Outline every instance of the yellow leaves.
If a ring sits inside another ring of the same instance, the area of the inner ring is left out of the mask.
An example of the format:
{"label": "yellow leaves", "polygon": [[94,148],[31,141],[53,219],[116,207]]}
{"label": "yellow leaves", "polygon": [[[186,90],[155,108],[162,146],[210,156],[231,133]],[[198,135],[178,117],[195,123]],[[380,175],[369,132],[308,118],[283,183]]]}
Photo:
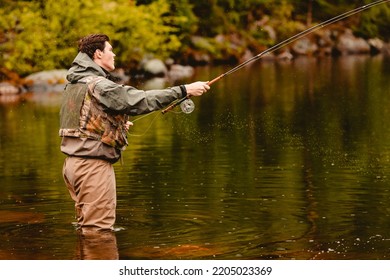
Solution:
{"label": "yellow leaves", "polygon": [[173,34],[174,28],[168,24],[173,21],[173,17],[168,17],[169,7],[166,0],[159,0],[147,5],[136,5],[136,1],[120,0],[116,1],[104,0],[84,0],[74,2],[70,5],[68,0],[46,0],[48,1],[10,2],[11,4],[0,7],[0,13],[2,17],[0,21],[0,37],[5,37],[5,43],[0,43],[0,53],[5,54],[0,57],[0,62],[9,69],[24,75],[39,71],[57,68],[68,68],[77,52],[77,39],[91,33],[107,33],[114,43],[114,49],[117,54],[117,66],[121,68],[126,61],[137,60],[147,53],[152,53],[157,56],[166,58],[181,45],[180,40]]}

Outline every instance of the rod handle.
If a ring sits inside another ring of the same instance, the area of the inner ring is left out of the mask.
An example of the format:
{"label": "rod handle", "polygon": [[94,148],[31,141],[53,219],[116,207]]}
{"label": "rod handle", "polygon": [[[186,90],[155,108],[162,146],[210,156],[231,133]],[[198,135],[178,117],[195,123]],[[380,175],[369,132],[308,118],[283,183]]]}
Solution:
{"label": "rod handle", "polygon": [[221,75],[208,82],[209,87],[210,86],[221,79],[225,76],[225,74],[221,74]]}
{"label": "rod handle", "polygon": [[174,108],[182,102],[180,101],[184,101],[186,98],[181,99],[183,100],[179,100],[166,107],[166,108],[161,111],[162,113],[163,114],[164,114],[170,111]]}

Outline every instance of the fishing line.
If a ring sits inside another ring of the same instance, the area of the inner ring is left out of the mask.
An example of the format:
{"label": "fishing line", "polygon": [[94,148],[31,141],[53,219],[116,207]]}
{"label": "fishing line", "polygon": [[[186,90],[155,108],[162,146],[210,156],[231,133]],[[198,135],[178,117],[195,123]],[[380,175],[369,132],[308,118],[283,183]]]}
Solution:
{"label": "fishing line", "polygon": [[[365,10],[384,3],[390,2],[390,0],[379,0],[362,6],[349,11],[327,20],[321,23],[307,29],[279,43],[271,47],[251,58],[247,60],[226,72],[220,75],[207,83],[210,86],[221,79],[235,72],[266,55],[274,52],[279,49],[308,35],[318,30],[336,22],[344,19],[353,15],[361,12]],[[185,97],[172,102],[169,106],[162,110],[162,115],[168,112],[186,100],[189,100],[189,97]]]}
{"label": "fishing line", "polygon": [[[156,114],[156,115],[152,120],[146,130],[141,134],[136,134],[128,133],[129,136],[136,137],[141,137],[145,135],[150,129],[159,116],[161,116],[160,114]],[[130,122],[134,123],[138,121],[151,115],[157,111],[153,111],[140,117]]]}
{"label": "fishing line", "polygon": [[[129,136],[136,137],[142,137],[150,130],[152,126],[161,115],[160,114],[156,114],[156,115],[152,120],[147,128],[142,134],[138,134],[128,133]],[[130,121],[133,123],[133,124],[138,121],[151,115],[157,112],[158,111],[153,111],[149,113]],[[171,112],[177,114],[181,114],[184,112]]]}

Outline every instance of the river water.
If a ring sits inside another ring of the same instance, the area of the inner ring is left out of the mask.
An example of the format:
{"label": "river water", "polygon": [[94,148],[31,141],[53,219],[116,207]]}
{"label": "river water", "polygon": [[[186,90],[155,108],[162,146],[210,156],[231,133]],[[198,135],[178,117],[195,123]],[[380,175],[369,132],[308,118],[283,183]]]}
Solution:
{"label": "river water", "polygon": [[[349,56],[337,58],[299,58],[290,62],[257,62],[217,82],[207,94],[194,100],[196,108],[190,115],[175,111],[163,115],[158,112],[137,120],[129,136],[130,144],[123,156],[123,163],[115,163],[118,199],[116,230],[114,234],[101,238],[86,240],[77,235],[74,225],[74,207],[63,182],[61,172],[64,157],[59,150],[58,121],[60,93],[30,94],[22,101],[0,103],[0,259],[304,259],[390,259],[390,251],[390,60],[377,56]],[[197,68],[194,80],[210,80],[229,69],[225,67]]]}

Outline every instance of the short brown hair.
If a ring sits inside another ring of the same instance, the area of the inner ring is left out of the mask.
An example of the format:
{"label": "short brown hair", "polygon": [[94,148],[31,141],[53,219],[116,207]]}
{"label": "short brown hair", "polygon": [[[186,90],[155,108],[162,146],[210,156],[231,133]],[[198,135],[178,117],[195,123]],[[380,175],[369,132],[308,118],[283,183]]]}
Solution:
{"label": "short brown hair", "polygon": [[105,42],[111,41],[110,40],[108,36],[104,34],[92,34],[81,38],[78,42],[78,50],[81,52],[86,53],[89,57],[93,59],[93,56],[96,50],[98,49],[102,51],[104,50],[105,46]]}

